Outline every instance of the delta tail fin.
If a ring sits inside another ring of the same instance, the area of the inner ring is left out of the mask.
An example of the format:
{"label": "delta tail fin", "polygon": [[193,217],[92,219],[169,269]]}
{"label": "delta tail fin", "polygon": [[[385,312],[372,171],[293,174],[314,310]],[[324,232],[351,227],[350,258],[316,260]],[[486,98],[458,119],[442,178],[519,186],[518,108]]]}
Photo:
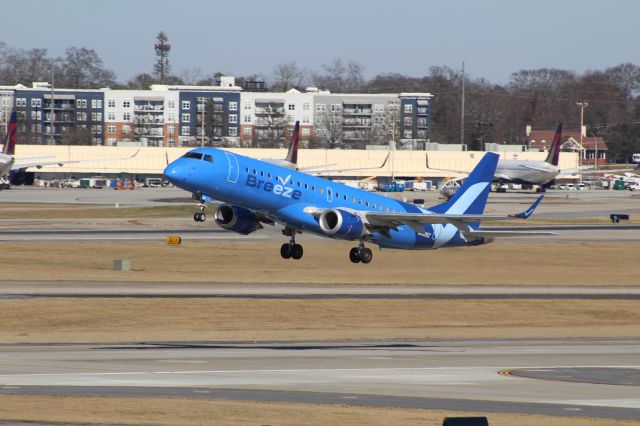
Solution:
{"label": "delta tail fin", "polygon": [[428,209],[434,213],[463,214],[483,214],[499,158],[499,154],[488,152],[482,158],[450,200],[446,202]]}
{"label": "delta tail fin", "polygon": [[545,161],[550,164],[555,165],[553,166],[558,166],[559,160],[559,156],[562,143],[561,138],[562,140],[562,123],[559,123],[556,130],[549,152],[547,157]]}
{"label": "delta tail fin", "polygon": [[287,161],[292,164],[297,164],[298,155],[299,143],[300,130],[299,121],[296,121],[289,148],[286,158],[286,162]]}
{"label": "delta tail fin", "polygon": [[12,111],[7,127],[7,132],[3,139],[3,149],[2,153],[8,155],[14,155],[15,153],[16,138],[17,126],[17,115],[15,111]]}

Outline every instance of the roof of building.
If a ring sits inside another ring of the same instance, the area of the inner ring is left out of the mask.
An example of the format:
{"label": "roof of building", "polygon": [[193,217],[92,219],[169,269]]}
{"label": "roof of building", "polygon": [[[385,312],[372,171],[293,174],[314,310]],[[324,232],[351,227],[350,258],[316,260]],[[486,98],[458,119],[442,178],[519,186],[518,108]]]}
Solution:
{"label": "roof of building", "polygon": [[[555,130],[533,130],[528,137],[528,142],[531,149],[534,150],[546,148],[549,148],[553,140],[555,134]],[[596,137],[590,136],[588,137],[583,137],[582,144],[584,149],[589,150],[595,150],[597,145],[598,150],[604,151],[609,150],[605,141],[602,137]],[[580,134],[579,130],[568,130],[563,132],[562,136],[563,148],[569,148],[580,143]]]}

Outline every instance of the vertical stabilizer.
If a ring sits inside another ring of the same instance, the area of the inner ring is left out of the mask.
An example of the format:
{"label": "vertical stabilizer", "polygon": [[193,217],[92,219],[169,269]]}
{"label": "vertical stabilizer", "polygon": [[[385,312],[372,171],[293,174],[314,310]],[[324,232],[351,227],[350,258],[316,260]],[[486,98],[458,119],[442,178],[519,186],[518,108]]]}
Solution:
{"label": "vertical stabilizer", "polygon": [[550,164],[555,165],[553,166],[558,166],[559,160],[559,156],[562,143],[561,138],[562,140],[562,123],[559,123],[554,136],[548,155],[545,161]]}
{"label": "vertical stabilizer", "polygon": [[286,159],[289,163],[293,164],[297,164],[297,157],[299,145],[299,135],[300,137],[299,121],[296,121],[289,148]]}
{"label": "vertical stabilizer", "polygon": [[3,149],[2,153],[8,155],[14,155],[15,153],[16,138],[17,124],[17,116],[15,111],[12,111],[9,122],[7,128],[7,132],[3,139]]}
{"label": "vertical stabilizer", "polygon": [[461,186],[450,200],[428,209],[436,213],[463,214],[483,214],[499,158],[498,154],[489,152],[485,154],[481,160],[469,175]]}

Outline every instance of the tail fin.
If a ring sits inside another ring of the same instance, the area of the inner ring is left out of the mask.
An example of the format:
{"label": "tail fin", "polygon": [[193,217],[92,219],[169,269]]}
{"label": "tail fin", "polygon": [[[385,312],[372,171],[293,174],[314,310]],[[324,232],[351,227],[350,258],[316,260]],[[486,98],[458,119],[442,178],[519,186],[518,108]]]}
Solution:
{"label": "tail fin", "polygon": [[289,163],[297,164],[297,157],[299,145],[299,137],[300,133],[299,126],[299,121],[296,121],[288,152],[286,159]]}
{"label": "tail fin", "polygon": [[3,139],[3,149],[2,153],[8,155],[14,155],[15,153],[16,138],[17,124],[17,116],[15,111],[12,111],[7,127],[7,132]]}
{"label": "tail fin", "polygon": [[560,150],[562,143],[561,141],[562,137],[562,123],[559,123],[554,136],[548,155],[545,161],[550,164],[557,166],[559,162],[559,158]]}
{"label": "tail fin", "polygon": [[428,209],[435,213],[464,214],[482,214],[484,210],[499,158],[499,154],[487,152],[478,164],[472,171],[461,186],[450,200],[446,202]]}

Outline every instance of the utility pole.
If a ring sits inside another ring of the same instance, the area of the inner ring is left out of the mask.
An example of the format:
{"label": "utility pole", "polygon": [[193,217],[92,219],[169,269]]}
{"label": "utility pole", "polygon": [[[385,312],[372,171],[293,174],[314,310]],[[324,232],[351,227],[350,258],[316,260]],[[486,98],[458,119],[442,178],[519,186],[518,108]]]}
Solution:
{"label": "utility pole", "polygon": [[[584,116],[584,109],[589,106],[589,103],[584,101],[576,102],[576,105],[580,107],[580,133],[579,138],[580,150],[578,160],[578,168],[580,171],[580,168],[583,158],[582,158],[584,154],[583,141]],[[580,182],[582,182],[582,175],[580,172],[579,177]]]}
{"label": "utility pole", "polygon": [[51,134],[51,145],[55,145],[55,123],[54,100],[54,70],[52,66],[51,75],[51,94],[50,107],[51,116],[50,114]]}
{"label": "utility pole", "polygon": [[463,60],[462,65],[462,70],[461,77],[462,81],[461,88],[461,118],[460,139],[460,144],[464,146],[464,137],[465,115],[465,64]]}
{"label": "utility pole", "polygon": [[201,147],[204,147],[205,135],[205,98],[204,96],[199,98],[201,102]]}

